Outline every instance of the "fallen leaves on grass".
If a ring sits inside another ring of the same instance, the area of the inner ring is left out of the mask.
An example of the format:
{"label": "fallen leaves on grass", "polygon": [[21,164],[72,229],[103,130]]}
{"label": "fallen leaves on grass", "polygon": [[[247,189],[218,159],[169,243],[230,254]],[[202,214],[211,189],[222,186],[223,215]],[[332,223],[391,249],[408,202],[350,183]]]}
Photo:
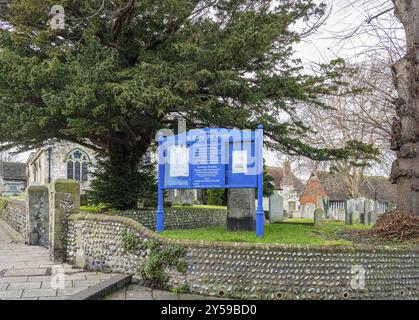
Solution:
{"label": "fallen leaves on grass", "polygon": [[387,241],[392,241],[396,240],[401,242],[410,240],[417,241],[419,240],[419,216],[394,210],[383,215],[378,218],[376,223],[373,228],[369,231],[369,235],[376,236],[382,240]]}

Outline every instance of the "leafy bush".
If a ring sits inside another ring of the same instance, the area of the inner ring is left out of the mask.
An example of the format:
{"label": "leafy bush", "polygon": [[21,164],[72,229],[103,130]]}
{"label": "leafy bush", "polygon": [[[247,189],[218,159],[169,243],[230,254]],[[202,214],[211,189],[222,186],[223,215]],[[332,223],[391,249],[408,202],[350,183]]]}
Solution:
{"label": "leafy bush", "polygon": [[222,205],[226,205],[227,203],[226,189],[208,189],[206,190],[207,198],[207,204],[210,205],[216,205],[220,206]]}
{"label": "leafy bush", "polygon": [[[122,210],[132,209],[138,206],[138,202],[143,202],[145,207],[155,207],[157,204],[157,184],[156,169],[154,165],[144,165],[133,171],[128,165],[117,159],[103,158],[97,159],[97,168],[94,173],[94,177],[91,183],[92,190],[87,192],[93,204],[105,203],[111,208]],[[115,172],[115,168],[121,169],[119,174]],[[128,166],[122,169],[121,166]]]}
{"label": "leafy bush", "polygon": [[[164,289],[168,289],[167,282],[168,284],[169,276],[164,270],[168,267],[175,267],[179,272],[186,273],[186,263],[184,259],[185,254],[185,250],[183,247],[172,245],[161,245],[156,241],[152,241],[147,245],[150,252],[149,258],[139,268],[139,273],[146,286],[163,288]],[[180,289],[186,289],[185,287]]]}
{"label": "leafy bush", "polygon": [[134,251],[141,246],[141,242],[137,236],[137,235],[133,233],[130,229],[126,229],[122,232],[121,237],[121,238],[123,245],[123,247],[126,252],[132,253],[136,252]]}
{"label": "leafy bush", "polygon": [[83,206],[89,206],[91,204],[89,200],[89,196],[86,194],[81,194],[80,197],[80,205]]}

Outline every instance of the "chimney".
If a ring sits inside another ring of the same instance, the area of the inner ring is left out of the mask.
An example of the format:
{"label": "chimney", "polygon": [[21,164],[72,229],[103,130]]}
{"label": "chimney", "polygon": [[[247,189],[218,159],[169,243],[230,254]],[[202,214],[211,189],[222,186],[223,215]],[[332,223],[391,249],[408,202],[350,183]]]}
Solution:
{"label": "chimney", "polygon": [[292,178],[291,165],[289,161],[287,159],[283,164],[283,174],[282,185],[288,185],[288,186],[292,185],[293,181]]}

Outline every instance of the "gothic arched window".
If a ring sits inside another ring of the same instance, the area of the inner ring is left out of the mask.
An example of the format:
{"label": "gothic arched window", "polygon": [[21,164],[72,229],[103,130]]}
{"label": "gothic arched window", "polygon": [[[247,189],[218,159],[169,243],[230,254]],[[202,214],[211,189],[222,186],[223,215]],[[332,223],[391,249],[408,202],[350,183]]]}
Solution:
{"label": "gothic arched window", "polygon": [[67,162],[67,179],[73,179],[79,181],[88,181],[88,171],[89,159],[86,153],[79,149],[75,149],[68,154],[66,162]]}

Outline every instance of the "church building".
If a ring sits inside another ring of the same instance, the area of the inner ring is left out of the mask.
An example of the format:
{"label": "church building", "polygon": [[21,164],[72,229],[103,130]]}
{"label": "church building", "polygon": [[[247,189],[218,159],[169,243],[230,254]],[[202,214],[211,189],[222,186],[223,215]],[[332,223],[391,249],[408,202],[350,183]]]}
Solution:
{"label": "church building", "polygon": [[49,141],[30,155],[26,163],[28,180],[28,185],[48,185],[52,180],[61,179],[71,179],[79,181],[81,186],[81,192],[88,190],[90,187],[90,182],[92,178],[92,173],[94,169],[94,151],[75,143],[67,141],[54,139]]}

